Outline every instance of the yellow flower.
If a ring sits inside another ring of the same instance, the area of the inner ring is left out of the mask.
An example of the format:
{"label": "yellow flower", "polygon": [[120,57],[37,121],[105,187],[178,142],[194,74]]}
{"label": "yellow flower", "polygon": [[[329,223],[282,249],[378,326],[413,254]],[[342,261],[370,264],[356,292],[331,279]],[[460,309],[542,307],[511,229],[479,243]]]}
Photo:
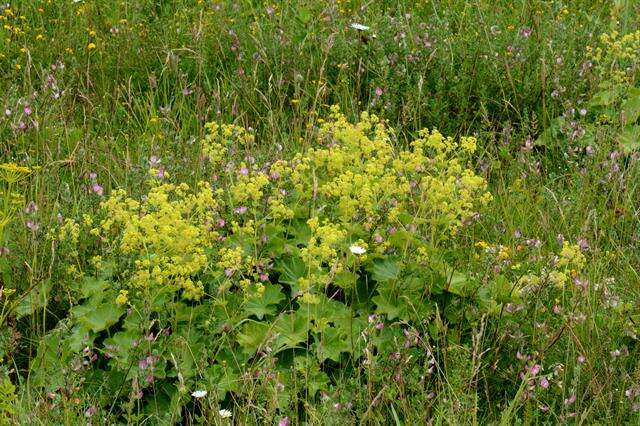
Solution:
{"label": "yellow flower", "polygon": [[126,290],[120,290],[120,291],[115,301],[117,305],[121,306],[127,304],[128,302],[128,291]]}
{"label": "yellow flower", "polygon": [[87,49],[89,50],[93,50],[97,48],[96,44],[92,42],[91,42],[87,45]]}
{"label": "yellow flower", "polygon": [[203,282],[192,279],[203,271],[209,262],[205,250],[210,249],[219,235],[210,228],[217,205],[209,183],[203,182],[198,185],[197,190],[193,191],[185,184],[178,185],[168,184],[153,186],[144,200],[140,202],[129,198],[124,198],[125,192],[121,190],[114,191],[111,197],[100,205],[106,216],[100,224],[100,229],[106,242],[116,247],[120,254],[132,257],[134,268],[130,271],[128,285],[132,288],[151,289],[155,286],[170,286],[175,291],[182,290],[182,297],[189,299],[200,299],[204,293]]}

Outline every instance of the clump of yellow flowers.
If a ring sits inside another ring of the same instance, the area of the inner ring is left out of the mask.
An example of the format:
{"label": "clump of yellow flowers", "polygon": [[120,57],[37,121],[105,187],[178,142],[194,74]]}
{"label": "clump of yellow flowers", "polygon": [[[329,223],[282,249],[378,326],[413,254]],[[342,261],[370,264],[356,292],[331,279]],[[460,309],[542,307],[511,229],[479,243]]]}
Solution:
{"label": "clump of yellow flowers", "polygon": [[219,124],[215,122],[206,123],[207,134],[202,142],[203,153],[213,165],[220,165],[229,154],[234,145],[238,144],[241,146],[249,145],[254,141],[254,136],[243,127],[231,124]]}
{"label": "clump of yellow flowers", "polygon": [[[132,199],[122,190],[117,190],[101,205],[104,216],[91,233],[100,236],[107,256],[127,260],[124,266],[126,278],[116,301],[122,306],[138,295],[158,289],[170,289],[187,299],[198,300],[205,294],[204,273],[219,283],[219,291],[235,287],[247,295],[263,294],[265,281],[269,280],[269,266],[285,257],[294,257],[304,265],[305,275],[295,277],[291,295],[312,304],[330,284],[346,285],[344,277],[354,265],[402,251],[408,260],[428,264],[430,253],[453,236],[479,208],[491,200],[485,180],[464,165],[476,149],[476,140],[470,136],[456,141],[435,131],[422,130],[407,150],[397,150],[393,143],[393,132],[376,116],[363,113],[357,123],[350,123],[337,107],[333,107],[328,119],[318,126],[314,146],[289,158],[259,165],[247,155],[254,135],[239,126],[209,123],[201,147],[215,178],[211,183],[201,182],[194,188],[153,178],[148,194],[140,199]],[[394,234],[400,231],[414,235],[403,243],[391,242]],[[296,243],[291,243],[294,232],[298,235]]]}
{"label": "clump of yellow flowers", "polygon": [[604,81],[610,81],[615,84],[634,84],[636,77],[637,69],[640,62],[640,30],[630,33],[622,35],[614,29],[611,33],[605,33],[600,36],[600,46],[595,48],[588,47],[587,49],[595,65],[599,77]]}
{"label": "clump of yellow flowers", "polygon": [[563,246],[558,255],[554,257],[551,267],[542,270],[540,275],[529,273],[519,279],[518,287],[521,292],[526,292],[544,283],[548,283],[558,288],[564,288],[573,280],[579,278],[586,265],[586,258],[579,245],[575,244],[571,244],[564,240]]}
{"label": "clump of yellow flowers", "polygon": [[95,229],[91,230],[93,234],[100,235],[110,250],[129,259],[131,268],[128,273],[128,290],[122,291],[118,297],[118,304],[125,304],[130,288],[142,292],[153,291],[159,287],[168,287],[176,291],[181,290],[184,298],[197,300],[204,295],[203,283],[196,278],[209,265],[205,250],[211,247],[218,234],[210,228],[217,205],[212,187],[207,183],[202,181],[194,190],[186,184],[154,184],[148,194],[140,200],[128,199],[124,190],[116,190],[109,199],[100,204],[106,216]]}
{"label": "clump of yellow flowers", "polygon": [[[389,239],[395,231],[402,230],[415,234],[416,253],[422,253],[422,260],[428,251],[422,244],[431,248],[455,234],[476,211],[491,200],[485,180],[466,167],[466,160],[475,152],[477,143],[474,137],[464,137],[458,141],[434,131],[422,130],[407,150],[397,150],[393,143],[393,132],[377,117],[364,112],[357,123],[350,123],[337,107],[332,107],[328,120],[320,120],[314,146],[287,160],[281,159],[262,167],[240,163],[231,172],[223,162],[232,151],[240,158],[247,144],[253,140],[249,133],[234,125],[207,124],[208,133],[202,142],[203,150],[217,176],[225,176],[221,184],[233,215],[228,218],[234,235],[247,241],[249,246],[260,238],[259,230],[290,221],[306,223],[309,234],[302,248],[289,247],[293,254],[303,261],[308,272],[298,280],[299,295],[308,302],[315,300],[311,293],[321,291],[338,276],[353,257],[349,250],[350,245],[358,241],[381,257],[392,249]],[[222,248],[217,266],[228,272],[249,268],[247,263],[260,264],[259,260],[242,255],[237,248]]]}

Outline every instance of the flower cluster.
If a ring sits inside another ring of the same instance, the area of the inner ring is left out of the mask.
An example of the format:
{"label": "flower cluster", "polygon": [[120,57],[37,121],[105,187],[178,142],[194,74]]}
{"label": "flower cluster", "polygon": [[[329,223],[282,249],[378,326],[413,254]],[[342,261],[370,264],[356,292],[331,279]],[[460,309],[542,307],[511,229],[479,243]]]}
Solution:
{"label": "flower cluster", "polygon": [[[490,201],[485,180],[464,165],[476,148],[476,138],[468,137],[458,141],[443,136],[436,130],[423,130],[408,150],[397,151],[393,145],[393,131],[387,128],[382,120],[365,112],[357,123],[351,124],[337,107],[333,107],[328,120],[321,120],[316,133],[316,143],[308,150],[298,153],[290,160],[278,160],[270,164],[260,166],[250,161],[237,165],[221,163],[227,149],[239,149],[251,139],[248,133],[235,126],[208,125],[209,133],[202,142],[203,148],[230,204],[231,217],[226,218],[231,225],[231,234],[237,240],[244,240],[247,246],[264,243],[269,239],[261,230],[277,228],[283,222],[307,225],[300,247],[289,247],[291,254],[305,263],[307,274],[298,280],[297,293],[307,301],[313,301],[312,293],[321,292],[341,274],[349,262],[349,247],[355,243],[382,257],[410,248],[401,243],[391,244],[394,235],[400,231],[413,233],[416,252],[426,259],[430,248],[451,237],[474,216],[478,208]],[[251,269],[246,262],[261,263],[253,256],[239,257],[235,250],[223,249],[218,266],[227,274],[240,268]],[[292,236],[284,232],[280,237],[286,240]],[[367,262],[367,256],[360,256],[359,262]],[[270,253],[278,258],[285,253]]]}
{"label": "flower cluster", "polygon": [[[128,275],[128,288],[144,291],[152,291],[161,287],[167,287],[176,291],[183,290],[182,296],[187,299],[200,299],[204,293],[203,283],[196,278],[207,266],[208,261],[205,250],[213,246],[218,234],[211,228],[217,203],[210,185],[202,182],[194,192],[185,184],[176,185],[170,184],[154,185],[146,197],[139,201],[125,197],[125,191],[118,190],[107,200],[100,204],[107,217],[91,232],[101,235],[111,249],[131,260],[131,269]],[[127,295],[126,291],[119,296],[119,303],[123,303]]]}
{"label": "flower cluster", "polygon": [[568,283],[572,282],[578,286],[582,283],[580,276],[586,265],[586,258],[580,246],[576,244],[571,244],[564,240],[563,246],[559,254],[553,257],[548,268],[543,268],[540,275],[530,273],[525,275],[519,280],[518,287],[523,292],[529,291],[533,288],[546,283],[554,286],[558,288],[564,288]]}
{"label": "flower cluster", "polygon": [[207,134],[202,142],[202,149],[204,154],[212,164],[220,165],[227,156],[236,148],[251,144],[255,137],[243,127],[231,124],[219,124],[215,122],[206,123]]}
{"label": "flower cluster", "polygon": [[615,29],[609,34],[605,33],[600,36],[600,40],[601,46],[594,48],[588,48],[588,52],[591,56],[593,61],[596,65],[596,70],[600,78],[605,81],[609,79],[615,84],[633,84],[636,78],[637,69],[640,62],[640,30],[628,34],[620,35]]}

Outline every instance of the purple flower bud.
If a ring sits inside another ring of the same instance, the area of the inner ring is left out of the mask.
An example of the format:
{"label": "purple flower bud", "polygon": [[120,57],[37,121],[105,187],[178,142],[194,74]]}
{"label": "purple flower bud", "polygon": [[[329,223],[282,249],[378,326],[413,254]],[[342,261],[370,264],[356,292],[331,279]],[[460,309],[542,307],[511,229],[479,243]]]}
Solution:
{"label": "purple flower bud", "polygon": [[144,359],[139,360],[138,367],[140,370],[144,370],[147,369],[148,365],[147,358],[142,358]]}
{"label": "purple flower bud", "polygon": [[154,155],[149,158],[149,164],[152,168],[153,167],[157,165],[161,162],[160,158]]}
{"label": "purple flower bud", "polygon": [[520,35],[521,37],[526,39],[530,37],[532,33],[532,29],[527,27],[520,29]]}
{"label": "purple flower bud", "polygon": [[99,196],[103,196],[104,191],[102,186],[96,183],[95,182],[92,186],[92,190],[95,194]]}
{"label": "purple flower bud", "polygon": [[290,424],[290,420],[288,416],[287,417],[283,417],[283,418],[279,420],[278,425],[279,426],[289,426]]}
{"label": "purple flower bud", "polygon": [[28,116],[29,115],[31,115],[33,111],[32,112],[32,108],[28,105],[27,104],[24,108],[24,114]]}
{"label": "purple flower bud", "polygon": [[530,374],[533,376],[535,376],[540,372],[542,367],[538,364],[534,364],[531,368],[530,370]]}
{"label": "purple flower bud", "polygon": [[31,200],[25,209],[25,213],[28,214],[33,214],[37,212],[38,210],[37,204]]}
{"label": "purple flower bud", "polygon": [[572,404],[576,401],[576,395],[574,394],[573,393],[570,397],[564,400],[564,404],[568,406]]}
{"label": "purple flower bud", "polygon": [[590,247],[590,246],[587,240],[583,238],[582,238],[578,240],[578,245],[580,248],[580,249],[584,251],[589,249]]}
{"label": "purple flower bud", "polygon": [[547,389],[549,386],[549,382],[547,378],[546,377],[542,377],[539,384],[542,389]]}

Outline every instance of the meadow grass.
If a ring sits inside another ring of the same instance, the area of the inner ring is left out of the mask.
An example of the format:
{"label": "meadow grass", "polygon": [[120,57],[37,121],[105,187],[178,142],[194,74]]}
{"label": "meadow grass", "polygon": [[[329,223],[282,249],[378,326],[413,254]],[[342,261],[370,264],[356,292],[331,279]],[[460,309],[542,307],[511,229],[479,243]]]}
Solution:
{"label": "meadow grass", "polygon": [[[0,163],[31,167],[14,185],[3,177],[0,260],[0,424],[177,424],[595,424],[637,424],[640,420],[640,376],[638,345],[640,262],[639,117],[640,5],[633,1],[284,1],[24,0],[0,5],[0,102]],[[170,241],[145,240],[145,248],[123,249],[127,224],[157,212],[154,233],[171,235]],[[136,284],[141,260],[160,257],[174,252],[162,290]],[[461,145],[443,154],[424,128],[441,131]],[[175,204],[144,205],[164,183],[177,186],[159,191]],[[380,117],[389,135],[379,136],[364,113]],[[458,187],[466,170],[483,182]],[[338,173],[331,164],[346,164],[353,187]],[[141,205],[114,202],[118,190]],[[407,150],[400,164],[382,158],[387,146],[395,159]],[[419,156],[424,162],[415,176],[408,165]],[[476,138],[474,149],[462,149],[466,135]],[[424,160],[411,142],[424,139]],[[481,203],[480,188],[491,193],[493,201]],[[215,202],[197,182],[209,182]],[[191,231],[194,244],[177,245]],[[127,217],[111,228],[101,221]],[[377,202],[363,205],[369,190]],[[238,246],[249,256],[233,258]],[[318,170],[300,168],[306,159]],[[122,344],[120,356],[109,347]],[[202,255],[204,264],[188,263]]]}

